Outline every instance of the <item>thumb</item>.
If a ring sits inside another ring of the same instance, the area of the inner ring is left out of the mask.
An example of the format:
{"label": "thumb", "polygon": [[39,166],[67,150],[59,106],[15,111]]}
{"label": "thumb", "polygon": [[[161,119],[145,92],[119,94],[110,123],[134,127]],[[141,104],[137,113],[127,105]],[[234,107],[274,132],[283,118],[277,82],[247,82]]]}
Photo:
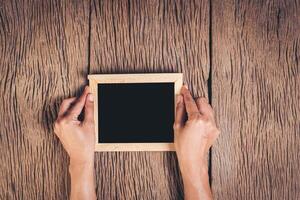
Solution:
{"label": "thumb", "polygon": [[175,120],[173,126],[174,130],[181,128],[184,124],[185,111],[185,107],[182,95],[178,95],[176,99],[176,103]]}
{"label": "thumb", "polygon": [[92,94],[90,92],[87,96],[85,103],[85,112],[84,121],[82,122],[87,123],[94,123],[94,98]]}

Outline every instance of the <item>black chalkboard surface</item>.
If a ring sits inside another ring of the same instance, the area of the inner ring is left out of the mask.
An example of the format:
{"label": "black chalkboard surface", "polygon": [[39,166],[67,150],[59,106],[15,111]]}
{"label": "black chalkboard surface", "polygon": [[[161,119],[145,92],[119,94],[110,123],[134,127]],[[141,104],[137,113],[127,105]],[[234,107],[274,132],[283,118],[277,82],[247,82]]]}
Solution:
{"label": "black chalkboard surface", "polygon": [[102,83],[97,85],[98,95],[98,143],[172,143],[173,141],[174,104],[174,82],[170,83]]}

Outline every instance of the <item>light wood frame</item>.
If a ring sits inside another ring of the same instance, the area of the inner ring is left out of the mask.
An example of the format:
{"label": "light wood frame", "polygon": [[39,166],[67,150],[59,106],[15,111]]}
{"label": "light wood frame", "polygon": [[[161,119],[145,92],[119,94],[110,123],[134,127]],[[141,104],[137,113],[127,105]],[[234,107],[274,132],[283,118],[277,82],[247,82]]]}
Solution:
{"label": "light wood frame", "polygon": [[[95,101],[94,102],[94,107],[95,113],[94,111],[95,129],[95,140],[96,142],[95,147],[95,151],[175,151],[174,143],[98,143],[98,135],[99,131],[98,122],[98,88],[98,84],[105,83],[174,83],[174,100],[176,97],[176,95],[180,93],[180,90],[183,83],[183,77],[182,73],[149,73],[145,74],[94,74],[88,75],[89,83],[91,91],[94,96]],[[174,114],[175,112],[175,100],[174,102]]]}

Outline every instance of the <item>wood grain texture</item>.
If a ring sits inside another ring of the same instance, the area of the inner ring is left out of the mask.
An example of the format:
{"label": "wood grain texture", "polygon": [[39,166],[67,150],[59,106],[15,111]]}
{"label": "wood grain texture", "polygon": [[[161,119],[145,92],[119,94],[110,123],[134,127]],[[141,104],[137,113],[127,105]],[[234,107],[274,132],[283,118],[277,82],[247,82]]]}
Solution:
{"label": "wood grain texture", "polygon": [[0,161],[0,199],[68,199],[69,188],[68,158],[60,143],[53,133],[52,124],[57,115],[58,106],[63,98],[73,96],[79,88],[85,83],[88,63],[89,3],[77,1],[26,1],[13,0],[0,2],[0,89],[1,93],[0,100],[0,135],[1,156]]}
{"label": "wood grain texture", "polygon": [[212,102],[216,111],[222,134],[213,148],[212,155],[212,185],[215,199],[300,199],[300,173],[299,169],[300,165],[300,122],[299,109],[300,89],[299,65],[300,53],[300,1],[223,1],[212,1]]}
{"label": "wood grain texture", "polygon": [[[160,1],[156,0],[144,1],[107,1],[94,0],[91,5],[92,9],[91,20],[90,73],[143,73],[166,72],[183,72],[185,81],[191,88],[195,96],[207,95],[207,81],[209,74],[209,32],[209,10],[208,1],[204,0],[196,1]],[[96,171],[97,195],[99,199],[183,199],[182,185],[176,159],[175,153],[157,152],[125,152],[121,153],[96,153]]]}

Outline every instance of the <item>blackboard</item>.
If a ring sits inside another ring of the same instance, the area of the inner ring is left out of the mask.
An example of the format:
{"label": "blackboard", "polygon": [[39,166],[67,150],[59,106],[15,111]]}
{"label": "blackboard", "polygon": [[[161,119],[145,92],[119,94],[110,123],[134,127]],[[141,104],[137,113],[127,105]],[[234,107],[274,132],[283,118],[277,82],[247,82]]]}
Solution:
{"label": "blackboard", "polygon": [[175,111],[175,96],[179,94],[182,83],[182,73],[149,73],[147,74],[93,74],[88,76],[90,88],[95,97],[94,105],[95,135],[95,151],[175,151],[173,127]]}
{"label": "blackboard", "polygon": [[98,95],[98,143],[134,143],[173,142],[174,102],[174,83],[113,83],[111,84],[98,84]]}

